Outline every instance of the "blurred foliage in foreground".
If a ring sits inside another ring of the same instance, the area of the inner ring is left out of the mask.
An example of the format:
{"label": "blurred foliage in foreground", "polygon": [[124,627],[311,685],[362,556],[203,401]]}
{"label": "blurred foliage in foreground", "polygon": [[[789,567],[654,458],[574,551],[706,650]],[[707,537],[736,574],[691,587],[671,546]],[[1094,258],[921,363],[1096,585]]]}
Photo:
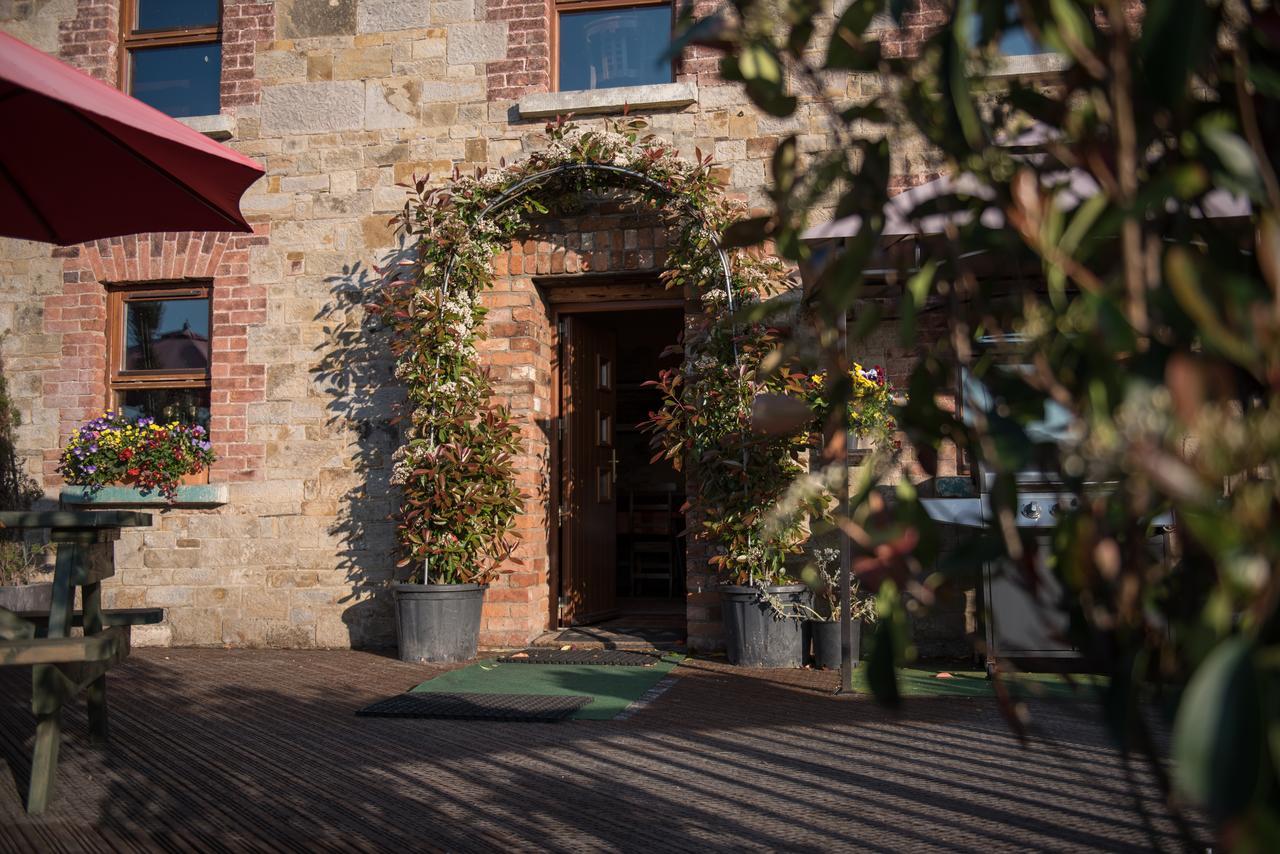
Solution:
{"label": "blurred foliage in foreground", "polygon": [[[831,342],[836,317],[849,315],[852,350],[877,324],[876,304],[863,301],[873,284],[895,295],[903,343],[912,343],[921,312],[945,311],[949,335],[927,342],[896,420],[914,456],[928,470],[941,444],[951,442],[995,476],[996,524],[989,537],[936,564],[936,537],[910,486],[886,509],[864,488],[844,524],[860,550],[854,568],[881,591],[882,615],[867,676],[878,697],[895,700],[894,665],[905,655],[904,600],[925,604],[939,584],[966,583],[978,559],[999,553],[1026,567],[1035,548],[1014,523],[1014,472],[1050,458],[1080,503],[1056,527],[1051,560],[1072,616],[1072,641],[1110,670],[1103,712],[1124,750],[1145,756],[1176,810],[1190,802],[1203,808],[1228,847],[1280,850],[1280,471],[1280,193],[1275,164],[1280,148],[1280,17],[1272,3],[1200,0],[1086,3],[1075,0],[957,0],[948,18],[915,57],[887,57],[884,14],[898,25],[916,8],[911,0],[852,0],[832,29],[821,26],[821,0],[733,0],[709,19],[683,13],[681,40],[724,49],[721,70],[771,116],[790,116],[801,102],[818,104],[827,116],[832,150],[801,158],[795,138],[781,142],[773,163],[772,213],[729,230],[735,243],[772,240],[781,254],[800,263],[813,262],[799,236],[818,207],[862,216],[862,229],[825,268],[807,296],[823,341]],[[909,219],[948,212],[940,238],[916,240],[906,258],[884,252],[891,144],[909,134],[926,140],[952,175],[973,175],[973,186],[909,213]],[[991,76],[1002,34],[1016,25],[1064,59],[1065,69],[1048,84]],[[1174,780],[1167,779],[1138,699],[1141,687],[1154,681],[1183,688],[1174,729]],[[982,418],[962,419],[937,402],[935,391],[956,389],[961,368],[984,380],[1005,402]],[[1171,511],[1178,527],[1176,560],[1155,561],[1146,550],[1152,519]],[[844,73],[879,75],[878,96],[858,103],[841,102],[829,78]],[[1027,428],[1043,415],[1047,400],[1067,409],[1075,424],[1068,436],[1053,442]],[[1211,215],[1205,198],[1216,189],[1249,199],[1249,214],[1229,220]],[[1021,731],[1028,721],[1012,704],[1008,718]],[[997,371],[997,360],[1025,365],[1021,371]],[[1078,193],[1082,178],[1097,192]]]}

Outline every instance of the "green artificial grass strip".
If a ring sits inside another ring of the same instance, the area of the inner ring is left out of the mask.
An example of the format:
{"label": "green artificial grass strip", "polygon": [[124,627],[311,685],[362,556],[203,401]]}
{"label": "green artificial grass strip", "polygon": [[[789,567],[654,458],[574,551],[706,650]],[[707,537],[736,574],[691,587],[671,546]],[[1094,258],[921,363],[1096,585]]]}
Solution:
{"label": "green artificial grass strip", "polygon": [[[899,693],[905,697],[994,697],[993,683],[983,671],[931,670],[916,668],[901,668],[897,671]],[[1106,678],[1087,674],[1072,674],[1070,683],[1062,674],[1046,673],[1007,674],[1002,677],[1009,686],[1010,693],[1021,698],[1039,698],[1092,700],[1094,688],[1106,685]],[[866,668],[864,664],[854,672],[854,690],[859,693],[872,693],[866,682]],[[936,678],[939,672],[951,673],[952,678]]]}
{"label": "green artificial grass strip", "polygon": [[654,665],[646,667],[504,663],[481,661],[460,669],[443,673],[416,686],[412,692],[523,694],[551,696],[584,695],[594,698],[591,703],[571,715],[571,719],[606,720],[614,718],[664,678],[682,659],[676,655],[666,655]]}

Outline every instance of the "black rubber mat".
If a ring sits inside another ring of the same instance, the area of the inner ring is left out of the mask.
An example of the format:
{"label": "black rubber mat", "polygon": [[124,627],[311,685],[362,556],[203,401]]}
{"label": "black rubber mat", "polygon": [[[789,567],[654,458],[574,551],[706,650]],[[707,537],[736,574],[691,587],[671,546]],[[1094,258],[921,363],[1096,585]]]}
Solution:
{"label": "black rubber mat", "polygon": [[356,712],[357,716],[519,721],[557,721],[565,719],[584,706],[592,702],[592,698],[587,696],[559,696],[503,694],[411,692],[377,702]]}
{"label": "black rubber mat", "polygon": [[622,650],[606,649],[563,650],[547,648],[532,648],[498,658],[498,662],[509,663],[621,666],[653,666],[659,661],[656,655]]}

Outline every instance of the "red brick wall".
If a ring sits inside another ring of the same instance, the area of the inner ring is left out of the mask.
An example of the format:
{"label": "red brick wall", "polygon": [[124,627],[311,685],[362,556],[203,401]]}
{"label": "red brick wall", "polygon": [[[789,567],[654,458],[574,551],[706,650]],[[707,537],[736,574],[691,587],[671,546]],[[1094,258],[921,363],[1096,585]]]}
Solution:
{"label": "red brick wall", "polygon": [[261,96],[261,82],[255,78],[254,69],[255,46],[274,40],[274,13],[272,4],[242,0],[223,0],[223,25],[221,87],[220,97],[223,112],[229,108],[258,104]]}
{"label": "red brick wall", "polygon": [[75,18],[59,23],[59,57],[97,79],[114,84],[118,75],[119,21],[119,0],[78,0]]}
{"label": "red brick wall", "polygon": [[[247,412],[250,405],[265,400],[266,365],[251,362],[248,357],[247,327],[266,322],[266,286],[249,284],[249,249],[267,241],[267,226],[263,225],[254,234],[244,235],[181,232],[121,237],[54,250],[55,257],[63,257],[63,293],[44,299],[44,332],[62,337],[61,369],[44,380],[43,405],[59,413],[59,445],[86,421],[98,415],[108,404],[106,349],[106,291],[103,285],[178,280],[212,281],[212,397],[210,433],[218,459],[210,476],[216,481],[258,480],[265,450],[262,444],[248,440]],[[55,482],[59,448],[46,448],[44,466],[47,482]]]}

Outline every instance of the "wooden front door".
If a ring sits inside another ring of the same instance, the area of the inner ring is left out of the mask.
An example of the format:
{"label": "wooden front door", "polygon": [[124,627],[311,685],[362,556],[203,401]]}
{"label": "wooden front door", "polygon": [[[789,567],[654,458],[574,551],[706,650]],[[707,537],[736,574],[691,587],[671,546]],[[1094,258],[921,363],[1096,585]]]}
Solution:
{"label": "wooden front door", "polygon": [[616,611],[617,459],[614,434],[616,417],[616,340],[612,331],[593,324],[592,315],[572,315],[564,317],[560,335],[560,397],[561,413],[559,522],[560,542],[560,624],[579,625],[606,618]]}

